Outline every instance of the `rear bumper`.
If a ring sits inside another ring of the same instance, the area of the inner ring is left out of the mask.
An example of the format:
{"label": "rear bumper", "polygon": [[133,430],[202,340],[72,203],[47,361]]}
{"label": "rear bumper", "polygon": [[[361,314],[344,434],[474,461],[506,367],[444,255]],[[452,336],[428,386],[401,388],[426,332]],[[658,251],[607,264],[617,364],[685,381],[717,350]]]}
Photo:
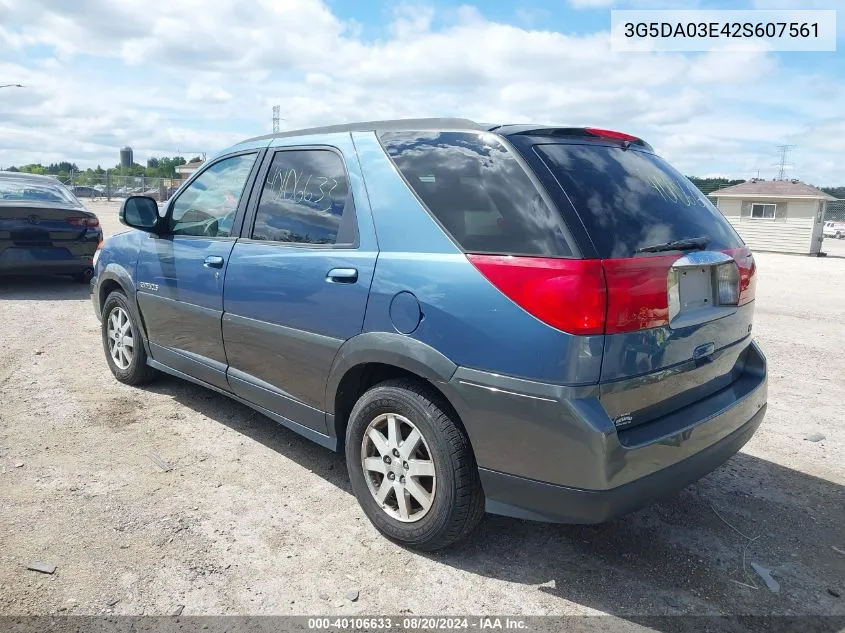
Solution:
{"label": "rear bumper", "polygon": [[676,492],[719,466],[747,442],[761,422],[766,409],[767,387],[765,358],[753,341],[742,354],[742,372],[731,385],[676,412],[626,431],[618,432],[599,399],[598,386],[563,387],[510,378],[459,368],[445,390],[465,425],[475,452],[489,512],[529,519],[578,523],[600,522],[641,507],[658,498]]}
{"label": "rear bumper", "polygon": [[487,497],[487,512],[525,519],[553,522],[590,524],[603,522],[618,516],[641,508],[660,498],[672,495],[716,469],[737,452],[752,436],[762,421],[766,408],[765,404],[754,416],[728,436],[680,462],[649,475],[610,490],[595,490],[572,488],[532,480],[485,469],[480,469],[481,481]]}
{"label": "rear bumper", "polygon": [[74,242],[56,247],[38,248],[9,247],[0,252],[0,274],[72,274],[92,267],[93,256],[96,250],[98,241],[86,241],[84,242]]}

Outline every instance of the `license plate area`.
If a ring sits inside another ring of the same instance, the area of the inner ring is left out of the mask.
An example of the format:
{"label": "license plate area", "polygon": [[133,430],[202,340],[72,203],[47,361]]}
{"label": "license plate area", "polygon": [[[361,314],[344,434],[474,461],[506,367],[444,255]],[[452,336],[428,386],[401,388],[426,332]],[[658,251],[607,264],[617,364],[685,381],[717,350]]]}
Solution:
{"label": "license plate area", "polygon": [[702,251],[680,258],[673,266],[669,274],[668,283],[670,328],[676,329],[703,323],[727,316],[736,312],[736,306],[719,306],[716,294],[716,272],[717,266],[731,260],[729,256],[720,252]]}
{"label": "license plate area", "polygon": [[679,283],[680,311],[686,311],[713,306],[713,271],[711,267],[690,267],[679,270]]}

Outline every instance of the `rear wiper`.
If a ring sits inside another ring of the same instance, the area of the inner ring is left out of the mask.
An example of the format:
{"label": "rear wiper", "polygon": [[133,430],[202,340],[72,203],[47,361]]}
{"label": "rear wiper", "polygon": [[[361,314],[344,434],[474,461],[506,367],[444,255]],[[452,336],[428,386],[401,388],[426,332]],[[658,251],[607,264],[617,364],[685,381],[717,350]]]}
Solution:
{"label": "rear wiper", "polygon": [[673,251],[704,250],[709,242],[709,238],[704,237],[691,238],[672,241],[639,248],[635,250],[635,253],[651,253]]}

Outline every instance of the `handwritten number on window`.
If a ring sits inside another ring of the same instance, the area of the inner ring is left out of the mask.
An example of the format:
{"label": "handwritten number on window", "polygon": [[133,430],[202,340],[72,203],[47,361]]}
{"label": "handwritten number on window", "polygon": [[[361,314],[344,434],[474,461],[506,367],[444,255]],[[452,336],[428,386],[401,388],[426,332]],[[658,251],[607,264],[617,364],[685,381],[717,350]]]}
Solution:
{"label": "handwritten number on window", "polygon": [[317,204],[327,198],[328,205],[322,212],[330,212],[332,207],[332,193],[339,185],[338,179],[299,172],[292,168],[287,170],[280,170],[269,180],[268,186],[273,195],[273,200],[277,202],[284,201],[291,201],[295,203],[303,203]]}
{"label": "handwritten number on window", "polygon": [[316,179],[320,181],[319,187],[320,197],[312,201],[316,203],[322,201],[326,194],[323,188],[329,179],[323,176],[321,176]]}

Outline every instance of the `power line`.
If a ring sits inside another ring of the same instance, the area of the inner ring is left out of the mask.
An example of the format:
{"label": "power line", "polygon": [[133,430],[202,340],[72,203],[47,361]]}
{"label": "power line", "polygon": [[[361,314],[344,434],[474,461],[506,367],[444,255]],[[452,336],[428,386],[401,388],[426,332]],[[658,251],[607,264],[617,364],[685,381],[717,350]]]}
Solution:
{"label": "power line", "polygon": [[780,153],[780,161],[774,165],[778,167],[778,174],[776,180],[784,180],[786,169],[793,166],[793,164],[786,161],[791,150],[797,147],[796,145],[780,145],[777,146]]}

